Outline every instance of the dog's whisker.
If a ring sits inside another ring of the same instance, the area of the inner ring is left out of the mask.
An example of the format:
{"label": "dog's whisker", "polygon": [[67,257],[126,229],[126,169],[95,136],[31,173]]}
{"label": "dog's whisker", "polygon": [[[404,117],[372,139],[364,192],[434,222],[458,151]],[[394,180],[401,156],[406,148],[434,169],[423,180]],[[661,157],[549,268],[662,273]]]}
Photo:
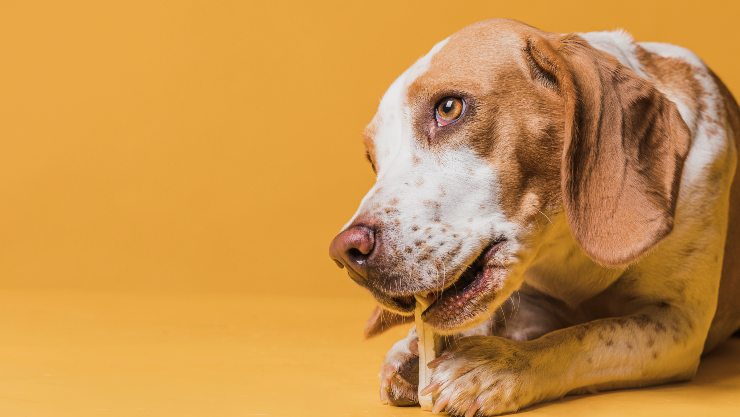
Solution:
{"label": "dog's whisker", "polygon": [[438,291],[438,292],[437,296],[440,297],[443,291],[446,284],[446,266],[444,262],[444,260],[441,260],[443,270],[442,273],[442,284]]}
{"label": "dog's whisker", "polygon": [[497,313],[500,309],[501,313],[501,315],[503,319],[504,323],[504,329],[507,329],[508,327],[505,311],[503,310],[502,306],[498,306],[500,307],[497,307]]}
{"label": "dog's whisker", "polygon": [[[441,282],[443,278],[440,275],[439,267],[437,263],[436,262],[434,268],[435,272],[435,279],[436,287],[439,287],[440,283]],[[431,292],[436,292],[436,289]]]}
{"label": "dog's whisker", "polygon": [[518,304],[515,302],[513,294],[512,296],[510,296],[508,300],[511,305],[511,308],[509,316],[510,319],[513,319],[516,315],[518,311]]}
{"label": "dog's whisker", "polygon": [[535,207],[539,213],[543,215],[548,221],[548,223],[552,224],[552,222],[548,216],[538,208],[536,207]]}

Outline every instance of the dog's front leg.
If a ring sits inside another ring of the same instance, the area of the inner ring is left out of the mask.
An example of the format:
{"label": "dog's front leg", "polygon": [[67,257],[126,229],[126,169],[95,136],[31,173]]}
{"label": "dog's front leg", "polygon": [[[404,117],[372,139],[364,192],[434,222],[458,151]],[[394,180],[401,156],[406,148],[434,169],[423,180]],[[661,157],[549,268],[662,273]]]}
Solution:
{"label": "dog's front leg", "polygon": [[380,374],[380,394],[382,402],[398,406],[409,406],[418,404],[417,389],[419,372],[418,363],[418,340],[415,327],[412,327],[406,337],[396,342],[386,355]]}
{"label": "dog's front leg", "polygon": [[695,374],[702,348],[703,338],[695,335],[700,331],[696,322],[680,311],[665,304],[630,316],[593,321],[553,332],[532,341],[515,341],[493,336],[472,337],[460,339],[441,356],[430,364],[433,369],[432,384],[424,391],[433,393],[436,399],[434,411],[438,412],[444,410],[453,415],[485,416],[511,412],[535,403],[560,397],[572,391],[637,386],[687,379]]}

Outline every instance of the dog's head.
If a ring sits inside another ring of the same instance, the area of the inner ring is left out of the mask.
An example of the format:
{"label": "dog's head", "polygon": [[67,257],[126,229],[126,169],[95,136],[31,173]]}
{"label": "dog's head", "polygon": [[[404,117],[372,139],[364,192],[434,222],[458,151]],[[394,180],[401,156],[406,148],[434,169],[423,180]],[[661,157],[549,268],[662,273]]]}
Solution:
{"label": "dog's head", "polygon": [[385,308],[402,314],[412,314],[416,295],[432,298],[423,318],[441,331],[454,331],[476,323],[520,286],[523,279],[520,270],[540,238],[538,224],[564,211],[573,235],[586,254],[606,266],[627,264],[662,239],[671,229],[681,167],[688,149],[689,133],[675,106],[650,84],[606,54],[599,52],[578,36],[549,34],[511,20],[494,20],[471,25],[440,43],[402,74],[388,89],[364,135],[368,157],[378,178],[353,218],[331,244],[331,256],[361,285],[367,288]]}

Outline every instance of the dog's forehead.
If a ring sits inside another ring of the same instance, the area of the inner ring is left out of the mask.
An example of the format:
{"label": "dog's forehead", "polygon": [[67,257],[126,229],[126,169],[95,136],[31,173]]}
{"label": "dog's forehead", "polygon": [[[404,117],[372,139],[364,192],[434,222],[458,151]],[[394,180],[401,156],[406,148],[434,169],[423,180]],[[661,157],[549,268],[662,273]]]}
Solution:
{"label": "dog's forehead", "polygon": [[522,65],[522,52],[526,43],[526,38],[534,29],[518,22],[504,19],[499,19],[476,23],[464,28],[437,44],[424,56],[417,61],[395,80],[384,95],[377,112],[365,131],[365,135],[371,143],[377,135],[391,128],[398,132],[397,128],[404,117],[409,117],[408,108],[443,90],[450,91],[468,91],[472,93],[482,93],[491,88],[491,82],[495,79],[497,74]]}
{"label": "dog's forehead", "polygon": [[462,94],[466,96],[479,97],[499,95],[499,87],[506,85],[502,92],[513,91],[511,85],[521,85],[520,80],[527,77],[528,71],[525,54],[528,37],[545,35],[544,33],[518,22],[507,20],[491,20],[470,25],[435,45],[428,53],[413,64],[393,82],[384,95],[374,117],[365,132],[365,144],[380,177],[384,176],[390,166],[403,166],[419,160],[419,155],[430,152],[420,148],[418,143],[423,143],[419,127],[424,122],[423,117],[432,118],[435,101],[439,100],[446,94]]}
{"label": "dog's forehead", "polygon": [[425,71],[416,78],[409,89],[410,100],[421,91],[433,88],[452,90],[477,88],[482,89],[491,88],[490,82],[496,78],[498,74],[512,68],[519,67],[523,56],[522,52],[526,44],[526,26],[519,27],[515,22],[486,21],[467,27],[452,35],[441,49],[431,57],[429,64]]}

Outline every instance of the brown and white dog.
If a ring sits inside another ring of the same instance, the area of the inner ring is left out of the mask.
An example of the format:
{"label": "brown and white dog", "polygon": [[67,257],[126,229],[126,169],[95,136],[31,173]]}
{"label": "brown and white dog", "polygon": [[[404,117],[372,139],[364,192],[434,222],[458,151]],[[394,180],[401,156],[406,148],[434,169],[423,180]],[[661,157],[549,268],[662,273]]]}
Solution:
{"label": "brown and white dog", "polygon": [[[575,392],[640,386],[691,379],[703,355],[740,328],[740,186],[733,182],[740,125],[740,109],[726,87],[691,51],[667,44],[634,42],[624,31],[554,35],[511,20],[492,20],[471,25],[439,43],[398,78],[386,92],[365,135],[368,155],[378,178],[349,223],[331,244],[331,255],[355,281],[369,290],[382,307],[370,321],[367,334],[373,334],[413,314],[415,294],[433,301],[422,317],[447,338],[448,348],[433,364],[434,410],[464,416],[500,414]],[[416,404],[416,336],[413,330],[389,351],[381,376],[381,397],[396,406]]]}

